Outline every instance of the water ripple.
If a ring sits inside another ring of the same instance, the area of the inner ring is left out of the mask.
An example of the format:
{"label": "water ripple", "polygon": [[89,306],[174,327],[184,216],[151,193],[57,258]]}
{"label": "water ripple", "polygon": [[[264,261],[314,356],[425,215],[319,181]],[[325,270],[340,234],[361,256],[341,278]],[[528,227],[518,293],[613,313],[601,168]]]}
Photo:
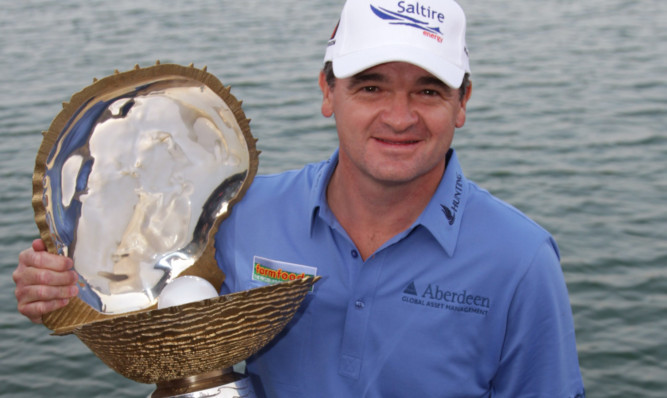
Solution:
{"label": "water ripple", "polygon": [[[667,387],[667,292],[667,133],[667,28],[667,1],[594,0],[583,2],[488,1],[462,3],[469,17],[468,44],[472,54],[473,92],[465,124],[454,140],[467,176],[549,228],[558,242],[573,309],[581,364],[589,397],[663,397]],[[325,45],[337,19],[342,0],[300,1],[233,1],[203,0],[193,3],[121,0],[117,1],[33,0],[5,3],[0,18],[0,138],[0,204],[0,292],[0,336],[3,392],[13,397],[56,396],[146,396],[154,388],[129,382],[111,371],[74,337],[56,338],[41,326],[31,326],[16,311],[10,275],[18,254],[37,234],[30,203],[32,169],[41,134],[71,95],[97,78],[138,65],[149,66],[157,61],[206,66],[242,100],[261,151],[260,172],[278,172],[328,157],[337,144],[333,120],[320,117],[317,78]]]}

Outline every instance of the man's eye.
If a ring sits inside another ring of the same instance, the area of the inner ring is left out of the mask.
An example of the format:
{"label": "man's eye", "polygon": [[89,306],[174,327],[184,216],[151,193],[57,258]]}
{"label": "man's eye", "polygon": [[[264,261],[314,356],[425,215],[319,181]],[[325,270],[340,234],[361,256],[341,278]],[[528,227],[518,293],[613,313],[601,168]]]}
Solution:
{"label": "man's eye", "polygon": [[438,91],[431,89],[425,89],[421,92],[425,95],[430,96],[436,96],[438,95]]}
{"label": "man's eye", "polygon": [[369,93],[374,93],[379,91],[379,88],[376,86],[366,86],[362,88],[362,91]]}

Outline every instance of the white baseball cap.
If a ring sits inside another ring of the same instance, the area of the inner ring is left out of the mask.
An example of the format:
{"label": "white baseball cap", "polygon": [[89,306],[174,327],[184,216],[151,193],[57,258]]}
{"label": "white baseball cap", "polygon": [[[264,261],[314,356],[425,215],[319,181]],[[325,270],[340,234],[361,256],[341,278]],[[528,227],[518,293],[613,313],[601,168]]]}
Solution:
{"label": "white baseball cap", "polygon": [[334,75],[338,78],[345,78],[382,63],[398,61],[410,63],[420,67],[437,77],[452,88],[459,88],[465,73],[470,73],[469,58],[465,40],[466,24],[465,14],[459,5],[453,0],[347,0],[343,8],[340,19],[328,43],[324,61],[332,61]]}

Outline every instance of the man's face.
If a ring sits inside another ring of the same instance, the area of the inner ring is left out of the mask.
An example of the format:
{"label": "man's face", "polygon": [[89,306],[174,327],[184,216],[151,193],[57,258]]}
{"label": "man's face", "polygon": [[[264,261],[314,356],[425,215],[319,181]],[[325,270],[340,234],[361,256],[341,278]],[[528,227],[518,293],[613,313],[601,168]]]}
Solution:
{"label": "man's face", "polygon": [[439,179],[444,171],[445,156],[452,142],[455,128],[462,127],[465,121],[466,105],[470,92],[460,101],[458,90],[450,88],[425,70],[411,64],[400,62],[393,62],[375,66],[349,78],[337,79],[334,88],[329,87],[321,75],[320,84],[323,94],[322,113],[327,117],[335,115],[340,144],[340,149],[338,170],[349,177],[369,179],[376,183],[392,185],[412,182],[428,176]]}

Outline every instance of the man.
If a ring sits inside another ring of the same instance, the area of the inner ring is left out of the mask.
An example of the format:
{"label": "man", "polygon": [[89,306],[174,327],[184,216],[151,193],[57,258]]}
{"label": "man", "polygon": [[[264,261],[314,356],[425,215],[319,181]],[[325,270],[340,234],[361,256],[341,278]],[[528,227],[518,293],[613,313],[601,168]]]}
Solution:
{"label": "man", "polygon": [[[451,144],[455,129],[464,126],[471,87],[466,79],[470,71],[465,43],[465,15],[452,0],[348,0],[328,47],[319,83],[323,94],[322,115],[335,116],[340,146],[330,160],[278,175],[258,177],[216,235],[216,258],[227,276],[223,293],[266,285],[267,270],[312,273],[323,276],[288,327],[268,346],[248,361],[248,374],[257,378],[256,390],[271,397],[584,397],[584,391],[578,364],[571,311],[555,243],[549,234],[516,210],[465,179]],[[71,261],[45,253],[41,241],[21,254],[14,276],[20,312],[37,322],[42,314],[64,305],[75,292]]]}

